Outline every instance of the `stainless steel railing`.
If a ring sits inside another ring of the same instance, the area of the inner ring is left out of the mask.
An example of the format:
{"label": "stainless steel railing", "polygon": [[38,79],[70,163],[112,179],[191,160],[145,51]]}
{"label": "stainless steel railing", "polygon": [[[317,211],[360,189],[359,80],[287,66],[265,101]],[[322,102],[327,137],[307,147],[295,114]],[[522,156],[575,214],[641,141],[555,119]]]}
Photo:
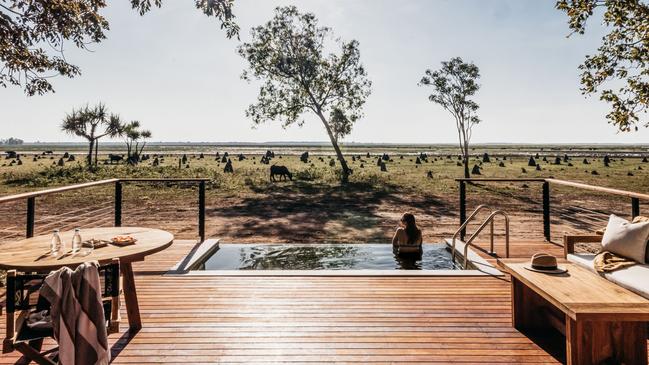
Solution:
{"label": "stainless steel railing", "polygon": [[[452,237],[452,262],[455,262],[456,245],[456,241],[457,237],[466,227],[474,218],[480,211],[487,209],[491,213],[493,213],[492,209],[487,206],[483,204],[478,206],[468,217],[454,234]],[[492,245],[493,249],[493,225],[492,223],[491,229]]]}
{"label": "stainless steel railing", "polygon": [[467,255],[469,246],[471,246],[473,241],[484,228],[489,224],[491,228],[490,243],[490,254],[494,255],[494,221],[495,217],[500,216],[504,217],[505,225],[505,256],[509,259],[509,244],[510,240],[509,231],[509,217],[503,210],[498,210],[491,213],[480,226],[465,243],[463,255],[464,257],[464,268],[468,267],[467,266],[468,260]]}

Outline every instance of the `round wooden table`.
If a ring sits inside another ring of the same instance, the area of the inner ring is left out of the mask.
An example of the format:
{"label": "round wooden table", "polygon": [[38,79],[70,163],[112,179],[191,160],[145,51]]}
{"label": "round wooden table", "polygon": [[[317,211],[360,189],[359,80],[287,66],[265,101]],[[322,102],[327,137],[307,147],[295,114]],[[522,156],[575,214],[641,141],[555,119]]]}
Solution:
{"label": "round wooden table", "polygon": [[49,272],[65,266],[72,268],[89,261],[97,261],[101,264],[109,264],[115,259],[119,259],[122,278],[124,296],[130,328],[136,330],[142,328],[132,266],[132,262],[141,261],[148,255],[164,250],[172,244],[174,238],[172,234],[163,230],[137,227],[113,227],[105,228],[81,229],[82,240],[94,239],[109,240],[116,235],[129,235],[137,239],[136,244],[125,246],[118,246],[110,244],[104,247],[96,248],[89,254],[84,254],[83,248],[75,255],[71,255],[71,243],[74,232],[70,231],[60,232],[60,237],[65,246],[65,253],[57,257],[51,256],[50,251],[51,234],[39,236],[1,245],[0,250],[0,269],[13,270],[24,272]]}

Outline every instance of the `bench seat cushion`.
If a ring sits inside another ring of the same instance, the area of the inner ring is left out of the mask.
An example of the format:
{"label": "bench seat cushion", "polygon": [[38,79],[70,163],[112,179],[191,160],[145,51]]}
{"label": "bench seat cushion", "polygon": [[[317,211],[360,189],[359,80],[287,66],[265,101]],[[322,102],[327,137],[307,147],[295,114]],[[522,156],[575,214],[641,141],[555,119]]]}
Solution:
{"label": "bench seat cushion", "polygon": [[[638,264],[633,266],[622,269],[610,273],[602,274],[606,279],[637,294],[649,299],[649,265],[645,264]],[[590,271],[597,274],[593,263],[595,255],[593,254],[570,254],[566,257],[569,261]]]}
{"label": "bench seat cushion", "polygon": [[567,260],[574,264],[575,264],[592,272],[596,273],[596,270],[594,268],[594,262],[595,254],[581,253],[574,254],[567,254]]}

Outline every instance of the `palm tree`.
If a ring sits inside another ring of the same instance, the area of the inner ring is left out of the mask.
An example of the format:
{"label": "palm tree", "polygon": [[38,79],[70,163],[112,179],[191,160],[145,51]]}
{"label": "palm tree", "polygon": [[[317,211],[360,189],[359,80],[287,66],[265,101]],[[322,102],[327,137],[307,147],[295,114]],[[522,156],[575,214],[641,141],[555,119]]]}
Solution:
{"label": "palm tree", "polygon": [[109,114],[104,104],[100,103],[93,107],[86,106],[77,110],[75,109],[64,118],[61,128],[66,133],[85,138],[89,144],[89,148],[87,158],[87,164],[90,169],[93,165],[93,148],[95,151],[95,159],[94,164],[97,165],[97,160],[98,140],[106,136],[116,137],[122,134],[123,127],[120,120],[119,116],[114,114]]}
{"label": "palm tree", "polygon": [[140,161],[141,155],[146,144],[147,139],[151,138],[152,134],[150,130],[144,130],[140,129],[141,126],[139,121],[132,121],[127,124],[123,125],[121,130],[122,134],[126,138],[127,154],[127,160],[129,164],[136,164]]}

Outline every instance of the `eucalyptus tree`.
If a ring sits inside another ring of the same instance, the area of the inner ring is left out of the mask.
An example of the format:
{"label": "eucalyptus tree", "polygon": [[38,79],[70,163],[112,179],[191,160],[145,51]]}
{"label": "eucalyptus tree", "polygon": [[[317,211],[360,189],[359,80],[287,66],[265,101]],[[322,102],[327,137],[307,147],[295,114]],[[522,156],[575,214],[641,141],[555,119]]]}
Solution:
{"label": "eucalyptus tree", "polygon": [[[80,67],[67,61],[63,50],[70,45],[80,49],[87,49],[88,44],[99,43],[107,37],[105,33],[109,28],[109,23],[101,12],[107,5],[106,0],[0,0],[0,86],[16,85],[23,88],[28,95],[43,94],[54,90],[50,80],[51,76],[59,75],[73,78],[81,73]],[[228,38],[238,36],[239,29],[232,13],[233,0],[194,0],[194,5],[206,15],[218,19]],[[132,8],[142,15],[150,11],[152,7],[162,7],[162,0],[130,0]]]}
{"label": "eucalyptus tree", "polygon": [[420,86],[429,86],[433,88],[433,93],[429,95],[429,100],[440,105],[452,115],[455,121],[458,134],[459,144],[462,155],[465,177],[470,178],[469,163],[469,147],[473,129],[480,121],[477,115],[479,105],[474,101],[470,99],[479,90],[480,86],[477,82],[480,76],[478,67],[472,63],[465,63],[459,56],[447,61],[442,62],[442,67],[437,71],[426,70],[425,74],[419,83]]}
{"label": "eucalyptus tree", "polygon": [[97,165],[97,153],[99,140],[104,137],[116,137],[121,135],[123,130],[122,124],[118,115],[113,114],[109,114],[105,105],[100,103],[93,107],[87,105],[79,109],[74,109],[71,113],[67,114],[63,120],[61,127],[64,132],[84,138],[88,141],[89,147],[88,154],[86,159],[88,167],[91,168],[93,164],[93,150],[95,150],[95,158],[94,165]]}
{"label": "eucalyptus tree", "polygon": [[[277,7],[273,18],[265,24],[251,29],[252,41],[241,45],[237,51],[250,65],[242,74],[243,79],[249,81],[254,79],[262,81],[257,101],[247,109],[246,114],[257,125],[270,120],[280,120],[285,128],[293,124],[304,125],[304,113],[311,112],[319,118],[330,140],[342,168],[341,180],[346,183],[351,172],[339,146],[339,140],[350,133],[352,126],[362,115],[362,108],[371,91],[371,83],[360,61],[359,44],[355,39],[347,42],[334,38],[330,28],[319,26],[315,15],[311,13],[300,13],[295,6]],[[333,52],[333,48],[338,48],[337,52]]]}
{"label": "eucalyptus tree", "polygon": [[[597,10],[602,10],[602,19],[609,32],[604,36],[596,54],[586,56],[584,62],[578,67],[581,71],[581,92],[586,95],[596,94],[601,87],[600,100],[611,104],[611,110],[606,116],[609,122],[622,131],[637,130],[640,123],[649,128],[649,118],[646,118],[649,107],[649,4],[644,0],[558,0],[555,7],[569,16],[569,26],[573,33],[585,34],[587,22]],[[645,119],[641,120],[643,114]]]}
{"label": "eucalyptus tree", "polygon": [[127,162],[130,164],[137,164],[140,160],[144,149],[146,145],[146,140],[150,139],[152,135],[151,131],[141,129],[141,125],[139,121],[132,121],[122,126],[121,133],[125,138],[125,142],[127,147]]}

